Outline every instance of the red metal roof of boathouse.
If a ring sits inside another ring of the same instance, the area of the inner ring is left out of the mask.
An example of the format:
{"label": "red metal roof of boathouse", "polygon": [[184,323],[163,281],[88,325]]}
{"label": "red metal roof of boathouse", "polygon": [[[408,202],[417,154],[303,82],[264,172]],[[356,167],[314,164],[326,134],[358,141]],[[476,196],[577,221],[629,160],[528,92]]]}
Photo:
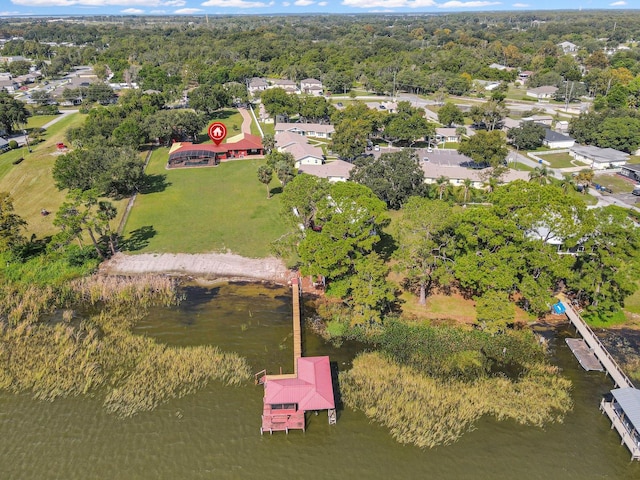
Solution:
{"label": "red metal roof of boathouse", "polygon": [[335,404],[330,364],[328,355],[318,357],[301,357],[297,359],[298,371],[298,378],[291,378],[268,380],[265,384],[264,404],[281,404],[294,403],[298,404],[298,409],[303,411],[335,409]]}

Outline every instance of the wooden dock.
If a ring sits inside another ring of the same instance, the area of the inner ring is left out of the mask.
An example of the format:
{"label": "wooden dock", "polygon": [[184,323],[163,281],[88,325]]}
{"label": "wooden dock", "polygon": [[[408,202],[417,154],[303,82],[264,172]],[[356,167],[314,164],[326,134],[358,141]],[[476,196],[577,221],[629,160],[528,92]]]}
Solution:
{"label": "wooden dock", "polygon": [[559,296],[566,310],[565,313],[571,323],[584,340],[585,343],[599,361],[606,372],[613,380],[616,387],[634,387],[633,383],[622,370],[617,363],[609,353],[593,331],[573,308],[568,300],[563,296]]}
{"label": "wooden dock", "polygon": [[567,338],[565,341],[585,371],[604,371],[604,368],[592,350],[587,345],[583,339]]}
{"label": "wooden dock", "polygon": [[293,313],[293,349],[294,353],[293,357],[294,365],[294,374],[297,375],[297,361],[302,355],[301,319],[301,307],[300,303],[301,293],[299,279],[292,280]]}

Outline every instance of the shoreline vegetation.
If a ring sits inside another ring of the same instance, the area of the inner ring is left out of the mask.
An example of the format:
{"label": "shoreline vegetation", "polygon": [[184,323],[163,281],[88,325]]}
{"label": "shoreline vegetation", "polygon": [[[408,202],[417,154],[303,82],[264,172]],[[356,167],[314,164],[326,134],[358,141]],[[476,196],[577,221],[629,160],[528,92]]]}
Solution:
{"label": "shoreline vegetation", "polygon": [[121,417],[128,417],[144,411],[148,411],[173,398],[180,398],[216,381],[224,385],[238,385],[250,378],[250,369],[245,359],[233,353],[222,352],[216,346],[175,347],[164,345],[150,338],[133,334],[132,328],[146,313],[148,307],[155,305],[171,306],[178,302],[177,281],[165,276],[113,277],[94,275],[65,283],[63,288],[31,286],[21,290],[19,285],[12,286],[15,300],[11,305],[3,301],[3,320],[0,324],[0,389],[16,392],[31,392],[35,399],[52,401],[60,397],[83,395],[104,395],[104,408]]}

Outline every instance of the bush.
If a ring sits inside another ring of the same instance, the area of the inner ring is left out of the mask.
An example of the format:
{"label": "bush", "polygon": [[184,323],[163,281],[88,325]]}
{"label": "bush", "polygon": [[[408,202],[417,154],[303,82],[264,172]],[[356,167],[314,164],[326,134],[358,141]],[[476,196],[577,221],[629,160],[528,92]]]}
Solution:
{"label": "bush", "polygon": [[10,149],[16,149],[18,148],[18,144],[17,141],[13,140],[10,140],[8,143]]}

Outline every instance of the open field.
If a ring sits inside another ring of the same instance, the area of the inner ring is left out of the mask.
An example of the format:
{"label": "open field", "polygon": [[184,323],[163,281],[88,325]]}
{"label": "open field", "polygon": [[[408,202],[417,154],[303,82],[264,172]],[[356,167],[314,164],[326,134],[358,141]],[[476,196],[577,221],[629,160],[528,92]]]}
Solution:
{"label": "open field", "polygon": [[29,129],[40,128],[44,125],[59,116],[57,115],[39,115],[33,116],[28,118],[26,128]]}
{"label": "open field", "polygon": [[[81,124],[85,117],[79,114],[72,114],[50,127],[44,136],[45,141],[32,146],[32,153],[28,153],[26,148],[20,148],[0,155],[0,191],[7,191],[13,196],[15,212],[27,221],[27,236],[34,234],[38,237],[43,237],[54,233],[58,230],[53,226],[54,214],[64,200],[65,193],[58,190],[55,186],[51,173],[56,157],[56,143],[65,141],[64,133],[69,127]],[[118,210],[119,216],[114,222],[115,226],[124,211],[125,200],[117,202],[113,202]],[[53,214],[46,216],[41,216],[41,209],[46,209]],[[20,163],[14,166],[13,161],[21,157],[25,159]],[[49,122],[49,116],[45,116]],[[35,121],[38,117],[32,117]]]}
{"label": "open field", "polygon": [[[125,227],[125,238],[132,238],[136,241],[129,242],[131,252],[183,253],[230,252],[253,258],[265,257],[270,254],[269,244],[283,234],[286,228],[280,213],[280,202],[277,194],[270,199],[266,199],[266,187],[257,180],[257,169],[265,160],[243,160],[224,162],[217,167],[166,170],[168,151],[165,147],[154,151],[146,172],[154,179],[157,186],[150,192],[139,195]],[[272,188],[276,186],[277,180],[272,183]]]}
{"label": "open field", "polygon": [[634,189],[634,184],[631,180],[627,179],[615,174],[607,174],[603,175],[595,175],[593,182],[602,185],[611,189],[615,193],[629,193]]}

